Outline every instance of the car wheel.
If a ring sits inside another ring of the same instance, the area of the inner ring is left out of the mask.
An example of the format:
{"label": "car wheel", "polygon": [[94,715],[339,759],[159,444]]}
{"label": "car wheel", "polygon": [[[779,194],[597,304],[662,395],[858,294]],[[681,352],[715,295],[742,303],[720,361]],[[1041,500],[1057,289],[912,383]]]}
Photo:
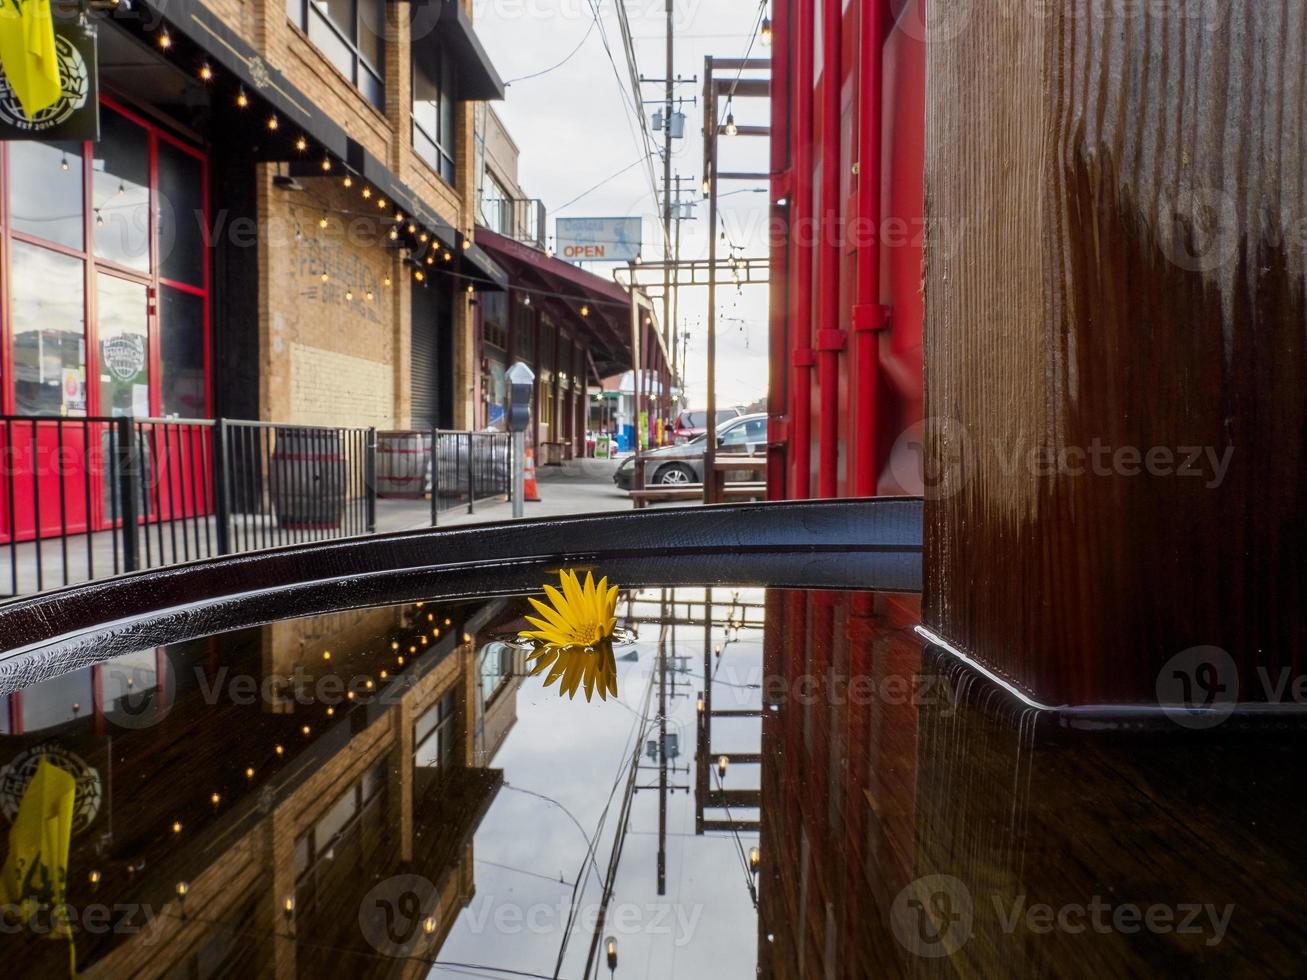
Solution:
{"label": "car wheel", "polygon": [[682,464],[671,464],[660,469],[655,475],[654,482],[659,485],[672,486],[686,485],[695,482],[694,473],[690,468]]}

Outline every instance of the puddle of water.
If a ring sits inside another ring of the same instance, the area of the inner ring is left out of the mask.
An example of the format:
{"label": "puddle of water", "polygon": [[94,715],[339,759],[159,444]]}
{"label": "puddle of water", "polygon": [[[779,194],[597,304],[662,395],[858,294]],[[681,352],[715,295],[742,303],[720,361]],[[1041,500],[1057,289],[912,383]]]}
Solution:
{"label": "puddle of water", "polygon": [[601,664],[603,699],[542,669],[525,600],[387,607],[287,621],[144,651],[36,683],[0,701],[0,807],[7,830],[0,949],[34,976],[81,972],[108,977],[366,974],[582,977],[608,974],[608,938],[616,942],[616,976],[689,977],[964,974],[1293,972],[1302,879],[1296,732],[1192,731],[1178,726],[1081,732],[1033,712],[918,638],[916,597],[867,593],[683,588],[620,594],[615,634],[570,656]]}

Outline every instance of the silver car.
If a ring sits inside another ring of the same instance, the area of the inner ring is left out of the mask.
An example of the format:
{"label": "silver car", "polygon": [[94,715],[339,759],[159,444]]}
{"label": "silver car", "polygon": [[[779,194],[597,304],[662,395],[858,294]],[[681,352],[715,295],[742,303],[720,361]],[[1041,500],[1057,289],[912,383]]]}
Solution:
{"label": "silver car", "polygon": [[[645,486],[661,485],[672,486],[703,482],[703,462],[707,435],[698,435],[686,443],[658,448],[641,454],[645,469]],[[718,426],[718,454],[753,455],[764,450],[767,438],[767,414],[754,414],[740,417]],[[635,456],[630,456],[622,463],[612,477],[619,490],[632,489],[635,469]]]}

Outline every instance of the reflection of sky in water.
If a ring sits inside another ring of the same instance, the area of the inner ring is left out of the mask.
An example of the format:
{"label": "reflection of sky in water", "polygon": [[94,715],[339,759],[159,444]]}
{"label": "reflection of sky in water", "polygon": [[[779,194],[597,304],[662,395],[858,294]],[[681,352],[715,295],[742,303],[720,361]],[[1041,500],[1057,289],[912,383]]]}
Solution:
{"label": "reflection of sky in water", "polygon": [[[518,721],[490,765],[503,769],[506,783],[475,835],[476,895],[460,915],[440,953],[440,960],[550,974],[557,957],[574,882],[588,847],[582,833],[562,809],[516,788],[552,796],[572,812],[588,834],[597,826],[616,779],[624,776],[647,687],[656,682],[657,626],[642,626],[638,663],[621,659],[631,648],[616,649],[620,703],[561,699],[538,678],[528,678],[517,693]],[[643,737],[638,785],[656,787],[636,793],[604,935],[619,939],[619,974],[630,977],[754,977],[758,928],[734,836],[727,834],[695,835],[694,794],[680,790],[668,796],[667,895],[657,896],[658,770],[644,752],[643,742],[656,736],[656,725]],[[677,699],[669,700],[668,729],[680,735],[679,770],[668,774],[670,787],[693,786],[697,693],[701,688],[703,629],[681,626],[668,657],[687,656],[690,676],[677,675]],[[592,868],[579,904],[590,916],[575,923],[560,976],[579,977],[584,968],[601,887]],[[760,632],[745,628],[723,655],[739,661],[730,683],[757,682],[762,670]],[[720,719],[714,723],[714,750],[720,741],[729,750],[758,752],[758,719]],[[619,786],[594,854],[600,875],[606,871],[624,784]],[[758,788],[758,766],[740,765],[729,769],[725,784],[731,788]],[[713,691],[722,704],[737,697],[759,703],[759,692],[722,684]],[[739,835],[745,852],[757,843],[757,834]],[[650,705],[650,724],[658,710],[656,685]],[[437,967],[430,976],[458,976],[454,970]],[[638,613],[655,614],[657,603],[647,602]],[[608,975],[600,948],[598,977]],[[512,868],[567,881],[546,881]],[[731,811],[735,816],[756,817],[756,811]],[[628,612],[625,599],[618,606],[619,618]],[[761,592],[741,597],[761,602]]]}

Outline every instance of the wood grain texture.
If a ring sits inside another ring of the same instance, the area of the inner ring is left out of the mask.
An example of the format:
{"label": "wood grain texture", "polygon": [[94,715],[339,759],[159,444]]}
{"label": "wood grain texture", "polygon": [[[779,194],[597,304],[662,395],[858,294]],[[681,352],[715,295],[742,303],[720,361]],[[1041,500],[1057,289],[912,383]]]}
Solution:
{"label": "wood grain texture", "polygon": [[927,472],[925,620],[937,632],[1048,704],[1144,702],[1156,700],[1159,668],[1192,645],[1217,645],[1232,656],[1242,700],[1266,697],[1255,668],[1302,670],[1307,542],[1307,358],[1304,354],[1307,203],[1307,20],[1297,0],[1178,0],[1150,5],[1080,0],[1057,4],[1000,4],[929,44],[926,177],[928,227],[947,231],[948,250],[928,241],[926,271]]}

